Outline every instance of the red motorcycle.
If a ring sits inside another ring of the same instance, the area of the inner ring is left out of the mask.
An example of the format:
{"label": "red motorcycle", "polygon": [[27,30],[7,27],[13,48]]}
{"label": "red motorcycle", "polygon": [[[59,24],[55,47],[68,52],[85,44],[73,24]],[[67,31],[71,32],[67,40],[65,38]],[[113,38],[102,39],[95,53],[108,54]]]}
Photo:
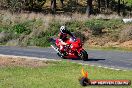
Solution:
{"label": "red motorcycle", "polygon": [[57,39],[53,39],[52,37],[51,42],[55,45],[51,45],[52,48],[56,51],[57,51],[57,55],[63,58],[68,58],[77,59],[77,58],[81,59],[85,61],[88,60],[88,55],[86,51],[82,48],[83,43],[81,42],[80,38],[76,38],[74,41],[72,38],[70,38],[66,41],[67,45],[64,46],[64,48],[65,54],[60,51],[60,43],[61,43],[57,37]]}

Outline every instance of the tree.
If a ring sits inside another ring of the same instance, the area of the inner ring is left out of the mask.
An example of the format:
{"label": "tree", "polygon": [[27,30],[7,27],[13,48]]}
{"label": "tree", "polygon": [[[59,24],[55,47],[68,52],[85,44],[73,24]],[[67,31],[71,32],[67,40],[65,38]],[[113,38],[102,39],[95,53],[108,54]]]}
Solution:
{"label": "tree", "polygon": [[107,11],[108,13],[109,3],[111,1],[108,0],[106,0],[106,5]]}
{"label": "tree", "polygon": [[101,1],[102,0],[98,0],[98,9],[100,13]]}
{"label": "tree", "polygon": [[56,12],[56,0],[51,0],[51,8],[52,14],[55,14]]}
{"label": "tree", "polygon": [[117,10],[119,16],[120,14],[120,0],[118,0],[118,9]]}
{"label": "tree", "polygon": [[64,5],[63,1],[65,0],[60,0],[62,7],[62,9]]}
{"label": "tree", "polygon": [[19,0],[21,1],[23,5],[23,9],[26,9],[32,11],[33,10],[40,11],[43,7],[43,6],[46,2],[46,0]]}
{"label": "tree", "polygon": [[92,8],[93,10],[92,5],[92,1],[94,0],[87,0],[87,5],[86,12],[88,16],[89,17],[92,13]]}

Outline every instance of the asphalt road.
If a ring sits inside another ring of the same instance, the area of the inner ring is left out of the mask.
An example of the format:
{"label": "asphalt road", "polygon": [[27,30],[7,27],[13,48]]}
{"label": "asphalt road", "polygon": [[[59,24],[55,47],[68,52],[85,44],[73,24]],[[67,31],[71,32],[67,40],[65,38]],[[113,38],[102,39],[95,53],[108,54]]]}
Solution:
{"label": "asphalt road", "polygon": [[[89,55],[89,59],[88,61],[76,60],[71,60],[69,59],[70,61],[80,63],[94,65],[100,66],[104,66],[111,67],[119,69],[131,69],[132,71],[132,52],[116,51],[110,51],[94,50],[87,50],[87,51]],[[0,54],[11,55],[22,56],[37,57],[41,58],[56,59],[60,60],[60,56],[59,58],[56,54],[56,50],[55,52],[52,48],[26,48],[14,47],[0,46]]]}

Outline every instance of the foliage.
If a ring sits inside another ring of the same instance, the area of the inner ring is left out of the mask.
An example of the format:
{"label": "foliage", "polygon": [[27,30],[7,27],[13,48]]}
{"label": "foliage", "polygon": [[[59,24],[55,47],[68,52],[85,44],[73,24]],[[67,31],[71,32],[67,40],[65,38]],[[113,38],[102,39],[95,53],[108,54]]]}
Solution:
{"label": "foliage", "polygon": [[25,24],[17,24],[13,26],[12,29],[16,34],[20,34],[24,33],[28,34],[32,31],[29,29],[28,30]]}
{"label": "foliage", "polygon": [[83,28],[83,22],[77,21],[68,21],[68,23],[67,21],[65,25],[67,26],[68,30],[73,31],[71,32],[79,30]]}
{"label": "foliage", "polygon": [[21,12],[21,10],[26,10],[24,9],[30,10],[34,10],[35,9],[39,10],[42,9],[43,5],[45,4],[46,0],[3,0],[1,1],[0,2],[0,7],[4,8],[8,8],[12,13],[17,12]]}
{"label": "foliage", "polygon": [[126,29],[123,29],[120,33],[119,38],[120,42],[124,42],[127,41],[132,40],[132,26],[128,26],[130,27],[126,27]]}
{"label": "foliage", "polygon": [[8,6],[7,6],[10,11],[13,12],[20,12],[22,8],[22,2],[19,0],[7,0]]}
{"label": "foliage", "polygon": [[47,0],[25,0],[24,4],[25,2],[25,9],[34,10],[34,9],[39,10],[41,10],[46,1]]}
{"label": "foliage", "polygon": [[103,24],[106,29],[107,28],[111,29],[115,29],[121,26],[123,23],[121,19],[111,19],[107,21],[104,21]]}
{"label": "foliage", "polygon": [[90,28],[91,31],[92,29],[92,34],[95,35],[100,35],[102,33],[102,29],[105,28],[104,25],[104,21],[100,20],[92,19],[93,20],[88,20],[85,24],[86,27]]}
{"label": "foliage", "polygon": [[3,27],[1,28],[0,29],[1,29],[0,36],[0,43],[5,43],[10,40],[13,39],[17,38],[19,36],[11,31],[13,30],[7,27]]}
{"label": "foliage", "polygon": [[123,24],[121,20],[119,19],[112,19],[108,20],[100,19],[93,19],[89,20],[85,22],[85,26],[91,29],[93,34],[94,35],[98,35],[102,33],[102,29],[108,29],[108,31],[111,31],[120,27],[121,27],[122,23]]}
{"label": "foliage", "polygon": [[132,6],[132,0],[124,0],[126,4],[130,6],[131,4]]}
{"label": "foliage", "polygon": [[55,21],[53,20],[49,25],[49,26],[48,30],[45,31],[48,36],[53,36],[58,34],[59,32],[59,31],[61,24],[60,25],[59,21]]}
{"label": "foliage", "polygon": [[[18,44],[18,45],[31,46],[37,46],[46,47],[50,45],[50,42],[47,40],[52,37],[57,37],[59,32],[59,29],[62,24],[62,23],[57,20],[50,20],[48,24],[47,23],[45,27],[45,23],[44,20],[38,19],[34,19],[32,20],[28,20],[17,23],[7,25],[9,26],[4,25],[0,26],[0,44],[11,44],[16,41],[15,45]],[[120,33],[119,32],[121,28],[123,24],[124,25],[120,19],[107,20],[101,19],[89,19],[91,20],[83,21],[78,21],[74,20],[70,21],[66,21],[65,24],[68,29],[69,30],[77,37],[81,38],[81,40],[85,42],[87,40],[94,37],[98,37],[102,38],[106,36],[109,37],[110,40],[109,40],[106,38],[108,41],[115,41],[115,42],[119,40],[120,39],[121,41],[121,37],[118,37],[124,32]],[[101,44],[101,42],[100,42],[97,44]],[[99,36],[94,36],[97,35]],[[92,30],[92,34],[91,32]],[[122,36],[124,36],[123,34]],[[103,40],[105,40],[104,38]],[[126,42],[126,39],[125,40]]]}
{"label": "foliage", "polygon": [[[54,2],[55,0],[47,0],[47,1],[46,0],[0,0],[0,7],[2,7],[2,10],[3,8],[5,9],[6,8],[6,9],[9,9],[11,12],[20,12],[22,10],[38,11],[38,12],[41,12],[41,11],[45,10],[46,12],[52,12],[50,10],[47,10],[47,9],[49,9],[50,5],[52,7],[51,4],[50,4],[51,2],[50,1],[53,1]],[[101,13],[108,13],[108,14],[111,14],[111,12],[114,13],[116,11],[117,12],[119,11],[119,8],[116,7],[118,6],[118,0],[110,0],[110,1],[108,1],[108,3],[106,3],[106,1],[102,1],[102,0],[100,0],[101,8],[98,6],[98,4],[99,3],[98,0],[94,0],[94,3],[91,3],[91,4],[93,4],[94,8],[92,8],[93,13],[97,14],[96,13],[100,13],[101,12]],[[86,4],[88,3],[86,1],[82,1],[82,0],[79,1],[74,0],[72,1],[72,0],[66,0],[65,3],[67,3],[67,4],[62,6],[64,8],[63,10],[64,10],[64,12],[71,12],[72,14],[73,10],[75,10],[75,12],[85,13],[86,12],[86,7],[87,5]],[[121,0],[120,10],[122,14],[128,13],[126,15],[128,15],[130,13],[126,11],[131,11],[132,10],[132,0]],[[48,6],[45,7],[45,8],[43,8],[45,3],[47,3]],[[61,1],[61,3],[64,3],[63,1],[65,0],[58,0]],[[107,4],[108,4],[108,7],[107,7]],[[90,4],[90,2],[88,4]],[[48,8],[46,8],[46,7],[48,7]],[[43,10],[40,9],[43,9]],[[58,3],[57,4],[58,5]],[[46,8],[46,10],[45,9]],[[71,8],[69,9],[69,8]],[[91,0],[92,1],[92,0]],[[59,6],[58,6],[59,7]],[[118,9],[118,10],[117,9]],[[107,10],[107,11],[106,11]]]}
{"label": "foliage", "polygon": [[85,35],[79,31],[75,31],[74,34],[77,38],[80,38],[82,42],[85,42],[87,39]]}
{"label": "foliage", "polygon": [[45,47],[50,46],[50,42],[48,40],[49,37],[45,36],[46,37],[37,38],[35,37],[31,39],[28,41],[28,45],[38,46],[43,47]]}

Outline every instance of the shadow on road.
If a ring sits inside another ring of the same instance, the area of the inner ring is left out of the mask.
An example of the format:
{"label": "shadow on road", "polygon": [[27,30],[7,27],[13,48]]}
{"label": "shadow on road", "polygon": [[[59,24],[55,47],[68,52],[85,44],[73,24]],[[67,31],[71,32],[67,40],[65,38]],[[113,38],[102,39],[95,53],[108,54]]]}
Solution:
{"label": "shadow on road", "polygon": [[[87,60],[85,61],[101,61],[102,60],[102,61],[107,59],[101,59],[90,58]],[[82,60],[78,58],[79,59],[71,59],[74,60]]]}
{"label": "shadow on road", "polygon": [[98,59],[92,58],[87,60],[88,61],[97,61],[106,60],[104,59]]}

